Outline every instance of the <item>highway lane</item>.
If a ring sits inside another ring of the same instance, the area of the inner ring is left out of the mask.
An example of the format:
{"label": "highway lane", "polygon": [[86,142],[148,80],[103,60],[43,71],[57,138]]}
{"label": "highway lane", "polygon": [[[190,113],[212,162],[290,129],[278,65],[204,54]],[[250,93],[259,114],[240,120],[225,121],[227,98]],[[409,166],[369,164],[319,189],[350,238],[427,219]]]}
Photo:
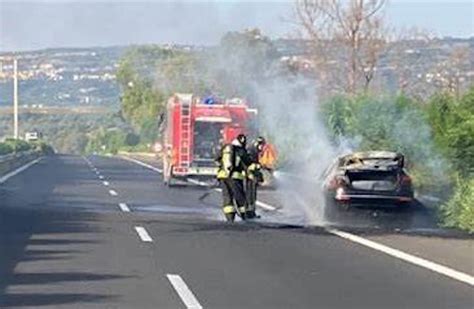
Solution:
{"label": "highway lane", "polygon": [[[232,226],[221,221],[218,194],[212,194],[202,203],[199,198],[205,191],[200,187],[168,188],[163,185],[159,173],[117,158],[60,156],[46,159],[0,186],[0,307],[30,306],[89,308],[185,308],[191,306],[213,308],[467,308],[474,306],[473,289],[468,285],[337,237],[320,228],[238,223]],[[269,203],[275,198],[270,191],[262,197]],[[278,218],[279,214],[267,213],[268,220]]]}
{"label": "highway lane", "polygon": [[0,188],[0,308],[20,307],[37,308],[41,306],[55,308],[171,308],[179,306],[179,300],[174,294],[165,277],[165,273],[139,242],[130,222],[118,209],[116,201],[81,157],[61,156],[44,159],[38,164],[11,179]]}

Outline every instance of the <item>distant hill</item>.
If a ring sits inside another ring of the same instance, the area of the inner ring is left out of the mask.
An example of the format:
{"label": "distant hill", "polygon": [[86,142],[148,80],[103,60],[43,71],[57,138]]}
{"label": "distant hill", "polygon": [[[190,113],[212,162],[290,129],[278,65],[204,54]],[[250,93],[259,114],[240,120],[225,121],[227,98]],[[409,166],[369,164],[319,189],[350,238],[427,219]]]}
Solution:
{"label": "distant hill", "polygon": [[[115,80],[115,72],[118,62],[126,47],[109,47],[105,48],[78,48],[48,49],[36,51],[18,53],[19,61],[19,75],[20,105],[30,105],[79,106],[97,105],[102,106],[118,105],[119,99],[119,90]],[[12,77],[12,67],[11,54],[0,54],[1,63],[0,70],[0,105],[11,105],[13,88]]]}
{"label": "distant hill", "polygon": [[[98,106],[115,108],[119,107],[120,97],[119,88],[116,82],[116,71],[120,59],[128,47],[124,46],[73,48],[59,48],[17,53],[19,58],[20,94],[20,105],[30,109],[33,105],[54,106]],[[391,52],[383,56],[379,64],[378,70],[383,76],[383,82],[380,87],[389,93],[397,89],[396,83],[400,82],[401,70],[407,83],[416,83],[423,80],[422,89],[444,79],[436,81],[436,76],[443,67],[435,68],[448,61],[454,49],[461,47],[469,50],[469,57],[470,63],[474,63],[474,38],[464,39],[448,38],[434,40],[430,42],[396,42],[391,44],[406,46],[401,55],[395,55]],[[0,106],[12,105],[12,75],[13,70],[11,53],[0,53]],[[273,41],[282,59],[294,59],[306,61],[307,42],[299,40],[278,39]],[[462,78],[467,85],[472,83],[474,76],[474,69],[470,66],[459,68],[460,72],[454,72]],[[193,51],[206,49],[198,46],[167,45],[163,47]],[[398,57],[397,69],[393,67],[393,60]],[[147,68],[152,72],[154,68]],[[335,58],[339,57],[335,52]]]}

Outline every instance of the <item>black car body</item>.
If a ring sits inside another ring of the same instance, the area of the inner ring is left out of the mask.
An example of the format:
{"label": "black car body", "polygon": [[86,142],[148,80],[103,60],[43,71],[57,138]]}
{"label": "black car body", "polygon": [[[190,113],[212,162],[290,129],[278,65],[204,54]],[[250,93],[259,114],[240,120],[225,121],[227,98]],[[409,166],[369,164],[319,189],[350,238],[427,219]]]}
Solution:
{"label": "black car body", "polygon": [[405,160],[403,155],[399,153],[383,151],[371,151],[369,152],[360,152],[354,153],[340,157],[328,168],[324,174],[323,188],[327,198],[340,204],[350,205],[363,204],[367,204],[388,205],[408,205],[413,201],[414,193],[411,179],[405,170],[404,166]]}

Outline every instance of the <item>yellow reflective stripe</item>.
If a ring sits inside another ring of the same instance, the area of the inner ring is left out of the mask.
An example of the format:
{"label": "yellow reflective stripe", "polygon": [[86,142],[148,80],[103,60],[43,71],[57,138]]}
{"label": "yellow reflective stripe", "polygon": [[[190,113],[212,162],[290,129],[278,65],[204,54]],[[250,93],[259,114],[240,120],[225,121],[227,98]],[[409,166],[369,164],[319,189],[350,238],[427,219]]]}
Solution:
{"label": "yellow reflective stripe", "polygon": [[243,213],[246,212],[246,207],[239,207],[239,212]]}
{"label": "yellow reflective stripe", "polygon": [[226,214],[235,213],[235,210],[233,206],[231,206],[227,205],[229,206],[224,206],[223,208],[223,212]]}
{"label": "yellow reflective stripe", "polygon": [[226,171],[222,169],[220,170],[219,170],[217,174],[217,178],[221,179],[226,178],[229,176],[229,173]]}
{"label": "yellow reflective stripe", "polygon": [[232,174],[232,178],[235,179],[239,179],[243,180],[245,178],[243,174],[244,173],[237,172],[233,172]]}
{"label": "yellow reflective stripe", "polygon": [[232,166],[232,146],[228,145],[224,147],[222,157],[222,166],[224,170],[229,170]]}

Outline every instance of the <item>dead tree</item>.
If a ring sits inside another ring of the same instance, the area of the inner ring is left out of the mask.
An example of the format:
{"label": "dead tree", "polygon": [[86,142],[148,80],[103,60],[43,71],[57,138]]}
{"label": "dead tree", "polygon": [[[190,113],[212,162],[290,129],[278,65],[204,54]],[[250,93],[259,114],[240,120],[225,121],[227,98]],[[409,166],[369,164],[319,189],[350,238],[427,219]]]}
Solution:
{"label": "dead tree", "polygon": [[345,71],[344,82],[344,88],[346,92],[353,95],[362,90],[367,91],[374,77],[378,60],[385,47],[387,31],[383,23],[382,12],[386,0],[296,0],[295,10],[297,22],[300,27],[305,38],[311,40],[313,48],[312,52],[315,66],[324,82],[332,83],[324,79],[331,76],[337,67],[343,66]]}

